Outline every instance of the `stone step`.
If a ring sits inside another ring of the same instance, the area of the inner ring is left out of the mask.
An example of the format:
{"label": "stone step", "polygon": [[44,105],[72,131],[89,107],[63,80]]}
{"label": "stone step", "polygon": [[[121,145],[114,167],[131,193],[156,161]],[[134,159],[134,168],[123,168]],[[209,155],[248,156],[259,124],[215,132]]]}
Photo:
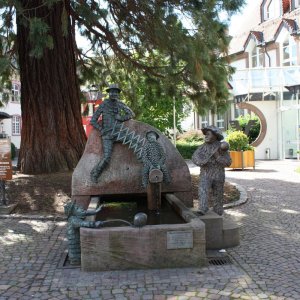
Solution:
{"label": "stone step", "polygon": [[238,246],[240,243],[240,227],[236,223],[229,220],[223,220],[223,248],[228,248]]}
{"label": "stone step", "polygon": [[206,250],[215,250],[227,248],[232,247],[239,245],[239,226],[235,223],[231,221],[222,219],[223,217],[210,210],[203,216],[198,217],[205,223],[206,243]]}

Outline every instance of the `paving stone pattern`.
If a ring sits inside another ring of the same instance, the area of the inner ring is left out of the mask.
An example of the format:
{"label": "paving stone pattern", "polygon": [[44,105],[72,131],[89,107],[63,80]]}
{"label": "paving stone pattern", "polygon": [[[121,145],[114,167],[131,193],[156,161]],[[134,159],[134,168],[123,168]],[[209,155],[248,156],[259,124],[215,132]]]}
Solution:
{"label": "paving stone pattern", "polygon": [[[180,300],[191,299],[300,299],[300,187],[300,175],[293,171],[300,163],[289,161],[259,161],[256,170],[234,171],[227,171],[226,175],[229,180],[245,187],[250,198],[246,204],[225,211],[225,218],[233,219],[241,224],[241,246],[227,250],[233,260],[233,264],[200,268],[118,271],[86,273],[77,268],[60,268],[61,259],[66,248],[65,232],[67,223],[60,221],[52,221],[4,218],[0,219],[0,300],[9,299],[122,299],[176,299]],[[192,172],[198,172],[198,168],[191,167]]]}

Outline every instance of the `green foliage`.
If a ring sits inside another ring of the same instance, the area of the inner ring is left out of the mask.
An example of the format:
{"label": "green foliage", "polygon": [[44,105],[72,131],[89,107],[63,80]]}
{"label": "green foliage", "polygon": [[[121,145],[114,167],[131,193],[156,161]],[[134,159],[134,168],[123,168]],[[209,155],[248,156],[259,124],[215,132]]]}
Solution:
{"label": "green foliage", "polygon": [[[176,87],[164,79],[157,79],[147,75],[140,70],[129,67],[125,69],[118,62],[114,57],[107,58],[109,61],[110,72],[104,71],[103,67],[105,63],[100,57],[96,59],[97,63],[94,67],[93,71],[94,73],[93,77],[89,79],[99,83],[99,89],[104,90],[109,83],[118,82],[122,90],[121,98],[129,105],[136,115],[135,119],[149,124],[157,128],[168,136],[170,129],[173,129],[174,115],[173,116],[174,100],[175,98],[176,120],[176,127],[178,131],[181,131],[181,122],[189,113],[191,109],[187,98],[183,93],[183,88],[179,85]],[[173,96],[168,95],[172,91]],[[164,86],[162,86],[162,82],[164,82]]]}
{"label": "green foliage", "polygon": [[178,141],[177,143],[176,141],[176,147],[177,149],[180,153],[184,159],[191,159],[191,158],[193,154],[201,144],[202,143],[195,143],[197,142],[190,143],[182,141]]}
{"label": "green foliage", "polygon": [[29,24],[30,22],[29,26],[30,32],[29,37],[31,41],[34,46],[31,50],[30,55],[37,58],[41,58],[45,49],[47,48],[49,49],[53,49],[54,45],[53,44],[53,40],[52,36],[48,34],[50,30],[50,29],[49,25],[40,18],[35,17],[30,19]]}
{"label": "green foliage", "polygon": [[[11,77],[13,72],[13,68],[15,65],[15,57],[14,52],[10,52],[10,48],[11,48],[14,41],[15,35],[13,34],[10,35],[9,38],[4,38],[3,34],[4,32],[0,25],[0,92],[2,92],[6,90],[11,88]],[[2,99],[5,104],[6,100],[2,98]],[[1,22],[0,20],[0,24],[1,26]]]}
{"label": "green foliage", "polygon": [[[115,65],[119,65],[127,74],[128,78],[135,78],[129,83],[133,88],[139,85],[131,82],[146,81],[151,82],[149,94],[153,93],[152,101],[172,101],[174,95],[179,102],[183,97],[192,101],[199,113],[211,109],[223,112],[227,107],[228,92],[227,83],[227,78],[233,71],[226,57],[226,53],[229,42],[226,32],[227,28],[226,23],[220,22],[219,13],[222,9],[230,14],[239,8],[243,1],[216,1],[210,2],[188,1],[175,1],[151,2],[147,1],[125,2],[121,6],[118,2],[110,1],[106,10],[95,5],[93,1],[89,3],[84,2],[72,2],[72,8],[78,16],[77,20],[81,34],[90,40],[96,54],[88,59],[85,52],[80,58],[79,64],[82,81],[96,82],[95,66],[102,66],[102,80],[110,81],[104,78],[112,74],[114,67],[111,63],[112,58]],[[95,57],[101,57],[101,63]],[[143,71],[144,78],[139,79]],[[97,29],[98,34],[90,29]],[[163,97],[158,94],[162,91]],[[146,95],[143,107],[146,102]]]}
{"label": "green foliage", "polygon": [[[230,15],[240,8],[245,0],[189,1],[179,1],[175,0],[154,2],[144,0],[133,2],[105,1],[74,1],[46,0],[38,1],[35,7],[35,2],[0,0],[2,23],[1,32],[8,41],[14,34],[14,21],[16,12],[19,25],[28,28],[32,48],[28,49],[31,56],[41,59],[45,50],[49,49],[54,50],[53,34],[71,35],[73,29],[69,25],[72,14],[72,23],[78,27],[80,33],[90,41],[93,51],[89,54],[80,49],[76,49],[76,56],[81,67],[80,71],[85,81],[93,78],[95,65],[99,65],[94,58],[100,56],[103,60],[103,71],[110,72],[110,58],[113,57],[122,68],[128,70],[130,75],[136,72],[136,76],[140,76],[140,69],[150,79],[157,80],[156,86],[165,87],[164,94],[171,98],[183,92],[186,97],[193,101],[197,110],[202,113],[210,109],[222,111],[227,107],[226,101],[228,97],[227,78],[233,71],[226,57],[226,52],[229,44],[226,21],[220,21],[219,15],[220,11],[226,12]],[[51,24],[49,16],[54,13],[61,15],[61,22],[57,24]],[[15,46],[9,42],[5,57]]]}
{"label": "green foliage", "polygon": [[[80,83],[99,83],[102,87],[113,81],[123,83],[124,97],[137,114],[137,118],[154,125],[163,131],[173,127],[172,113],[173,99],[176,100],[177,124],[185,113],[186,103],[191,100],[200,114],[210,109],[214,111],[224,111],[229,92],[227,86],[228,77],[233,71],[226,57],[229,41],[226,21],[220,21],[220,11],[230,14],[238,10],[245,0],[185,1],[172,0],[168,1],[114,1],[102,0],[76,1],[46,0],[34,1],[0,0],[0,34],[5,40],[0,52],[0,57],[9,60],[11,69],[17,65],[18,55],[23,58],[18,61],[28,68],[28,72],[36,72],[38,64],[46,69],[49,63],[53,64],[53,69],[60,70],[60,74],[67,74],[63,68],[73,70],[74,77],[81,74]],[[90,41],[92,51],[85,51],[76,47],[76,43],[68,43],[64,37],[75,37],[75,28]],[[28,101],[39,103],[43,93],[48,87],[48,83],[33,82],[27,83],[27,76],[22,76],[22,86],[37,85],[36,93]],[[77,61],[78,69],[76,74],[74,65],[61,63],[62,54],[58,45],[64,45],[65,56]],[[30,42],[24,53],[17,53],[16,35],[19,42],[28,36]],[[40,110],[32,110],[32,120],[40,120]],[[0,76],[1,81],[9,78],[8,68],[4,67],[6,73]],[[77,82],[76,78],[61,78],[62,82]],[[75,126],[68,126],[74,121],[66,116],[68,131]],[[47,109],[43,118],[51,118],[51,109]],[[60,102],[59,98],[48,104],[50,108]],[[79,112],[80,106],[73,106],[75,115]],[[51,60],[44,54],[51,53]],[[39,126],[30,126],[38,131]],[[18,30],[15,34],[15,20]],[[44,148],[37,144],[36,149]],[[54,72],[48,76],[57,76]],[[68,114],[62,109],[61,114]],[[29,106],[24,105],[25,112]],[[27,94],[22,98],[27,100]],[[70,98],[70,102],[75,100]],[[23,134],[27,134],[24,129]]]}
{"label": "green foliage", "polygon": [[16,148],[14,144],[12,142],[11,145],[11,159],[14,159],[16,155]]}
{"label": "green foliage", "polygon": [[201,130],[190,130],[180,135],[177,140],[180,141],[184,141],[188,143],[193,143],[193,142],[202,144],[204,140],[204,136]]}
{"label": "green foliage", "polygon": [[0,67],[1,73],[6,71],[10,66],[10,64],[9,60],[5,57],[0,57]]}
{"label": "green foliage", "polygon": [[249,114],[244,115],[246,116],[239,116],[238,120],[241,127],[244,132],[250,120],[255,120],[255,123],[251,128],[248,135],[249,141],[250,144],[256,140],[259,135],[260,131],[260,122],[259,118],[255,115],[256,116],[252,116]]}
{"label": "green foliage", "polygon": [[233,151],[239,151],[244,150],[242,151],[249,150],[253,150],[253,147],[249,145],[249,140],[247,136],[241,131],[228,131],[228,133],[225,139],[229,144],[230,146],[230,150]]}
{"label": "green foliage", "polygon": [[203,135],[201,131],[191,130],[180,135],[177,140],[176,143],[176,147],[184,159],[191,159],[191,158],[193,154],[197,149],[204,141],[204,139]]}

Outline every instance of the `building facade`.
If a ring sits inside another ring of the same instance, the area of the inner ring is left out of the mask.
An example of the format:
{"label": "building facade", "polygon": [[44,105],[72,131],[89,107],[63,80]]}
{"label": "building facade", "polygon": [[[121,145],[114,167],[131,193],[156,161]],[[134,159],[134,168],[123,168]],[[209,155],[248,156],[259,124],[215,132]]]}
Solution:
{"label": "building facade", "polygon": [[[230,45],[231,64],[236,70],[230,81],[232,88],[232,102],[230,110],[223,118],[225,122],[224,129],[228,126],[228,122],[237,118],[240,114],[253,113],[259,117],[261,124],[261,133],[254,145],[256,149],[256,159],[272,159],[299,158],[300,142],[300,27],[300,0],[262,0],[256,9],[256,13],[250,17],[245,16],[245,23],[240,24],[241,32],[232,38]],[[200,125],[200,129],[207,121],[217,126],[221,119],[217,117],[210,120],[208,116],[195,116],[194,128]]]}
{"label": "building facade", "polygon": [[12,85],[11,90],[4,90],[0,95],[0,101],[2,104],[0,111],[8,114],[12,117],[8,119],[0,119],[0,135],[3,137],[10,137],[11,141],[16,147],[18,149],[20,148],[21,138],[21,130],[22,126],[21,111],[20,96],[21,86],[18,78],[14,77],[12,80]]}

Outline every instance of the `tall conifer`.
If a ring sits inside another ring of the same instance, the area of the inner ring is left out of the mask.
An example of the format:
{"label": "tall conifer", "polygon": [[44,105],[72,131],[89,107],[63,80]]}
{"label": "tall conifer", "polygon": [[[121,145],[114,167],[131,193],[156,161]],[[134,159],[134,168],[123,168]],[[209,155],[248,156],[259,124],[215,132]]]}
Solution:
{"label": "tall conifer", "polygon": [[[0,12],[3,25],[0,30],[0,34],[6,38],[0,41],[0,72],[7,76],[9,61],[18,61],[22,88],[21,93],[22,121],[22,138],[19,162],[24,173],[44,173],[70,169],[74,168],[83,151],[85,143],[85,135],[81,124],[79,84],[77,75],[76,62],[83,78],[92,80],[94,64],[100,66],[102,71],[109,70],[109,62],[113,56],[119,65],[127,69],[129,75],[136,70],[144,71],[150,81],[156,85],[156,91],[164,89],[164,93],[171,97],[177,97],[184,94],[194,102],[199,111],[214,108],[224,107],[228,95],[227,86],[227,77],[232,71],[226,59],[226,53],[229,41],[226,32],[226,25],[219,20],[220,10],[231,14],[239,8],[244,0],[189,0],[185,1],[177,0],[168,1],[160,0],[111,0],[107,1],[81,0],[74,1],[62,0],[0,0]],[[83,51],[77,47],[75,40],[76,25],[81,33],[91,41],[95,57],[88,59]],[[14,20],[18,28],[15,35],[14,28]],[[102,59],[97,62],[96,56]]]}

